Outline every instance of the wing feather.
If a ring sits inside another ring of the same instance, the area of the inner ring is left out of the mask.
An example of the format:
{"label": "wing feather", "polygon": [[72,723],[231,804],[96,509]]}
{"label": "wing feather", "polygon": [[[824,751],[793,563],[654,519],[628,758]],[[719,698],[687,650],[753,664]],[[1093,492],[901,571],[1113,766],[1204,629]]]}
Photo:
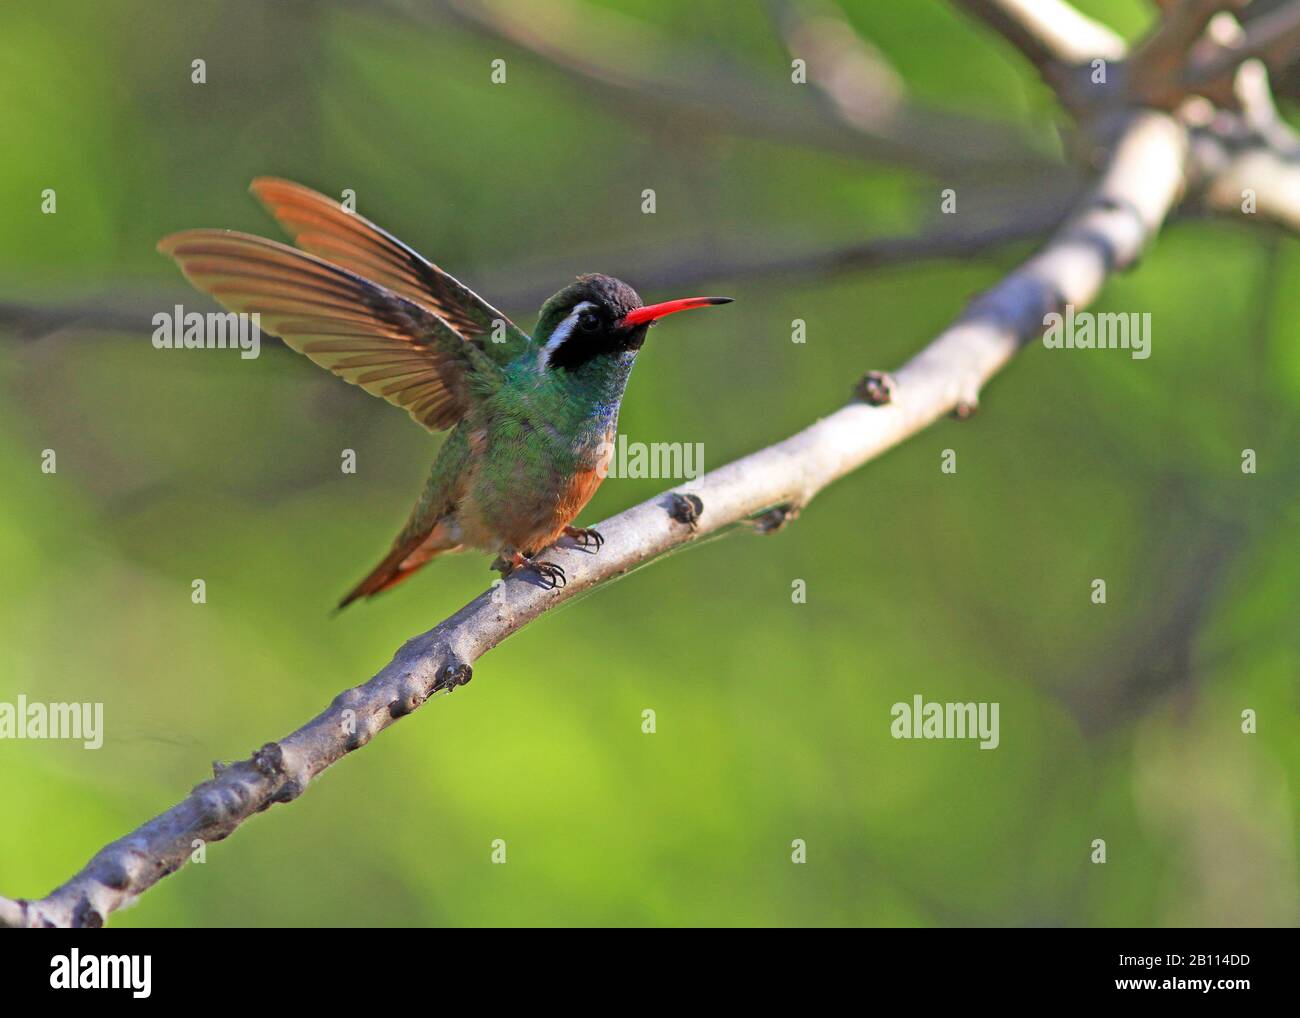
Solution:
{"label": "wing feather", "polygon": [[509,362],[531,345],[529,337],[500,312],[467,287],[389,233],[330,198],[304,186],[278,178],[260,177],[251,182],[251,190],[300,248],[372,280],[440,317],[500,365]]}
{"label": "wing feather", "polygon": [[188,279],[233,313],[259,314],[262,328],[339,377],[408,411],[413,418],[432,431],[448,427],[463,418],[475,396],[469,379],[498,379],[498,365],[425,302],[421,302],[311,254],[267,239],[230,231],[192,229],[160,240],[159,250],[175,259]]}

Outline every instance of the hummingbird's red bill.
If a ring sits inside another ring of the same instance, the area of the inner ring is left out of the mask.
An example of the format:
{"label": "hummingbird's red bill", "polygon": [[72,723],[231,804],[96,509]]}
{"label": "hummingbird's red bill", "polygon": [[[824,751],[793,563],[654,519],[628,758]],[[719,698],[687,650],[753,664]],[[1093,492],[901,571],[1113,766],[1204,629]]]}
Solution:
{"label": "hummingbird's red bill", "polygon": [[720,305],[732,302],[734,298],[724,297],[689,297],[663,302],[634,309],[626,314],[620,324],[626,328],[653,322],[669,314],[700,307]]}

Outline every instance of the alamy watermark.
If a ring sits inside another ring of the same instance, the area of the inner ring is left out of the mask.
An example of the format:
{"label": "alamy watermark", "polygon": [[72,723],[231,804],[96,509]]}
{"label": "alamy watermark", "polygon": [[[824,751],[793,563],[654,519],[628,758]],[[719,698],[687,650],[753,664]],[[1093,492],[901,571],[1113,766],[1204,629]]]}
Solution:
{"label": "alamy watermark", "polygon": [[56,954],[51,959],[50,988],[55,989],[95,989],[130,990],[134,999],[148,998],[151,993],[151,955],[113,955],[83,954],[75,947],[67,954]]}
{"label": "alamy watermark", "polygon": [[1044,316],[1043,344],[1049,349],[1130,349],[1132,359],[1146,360],[1151,354],[1151,313],[1088,312],[1075,310],[1074,304],[1066,304],[1065,313],[1051,312]]}
{"label": "alamy watermark", "polygon": [[103,743],[103,703],[29,703],[25,694],[19,694],[16,703],[0,702],[0,739],[30,739],[81,740],[85,749],[99,749]]}
{"label": "alamy watermark", "polygon": [[980,749],[995,749],[1000,743],[999,724],[1000,703],[996,702],[927,702],[917,693],[910,704],[905,702],[895,703],[891,709],[891,735],[896,739],[979,739]]}
{"label": "alamy watermark", "polygon": [[659,442],[629,442],[626,435],[620,434],[614,443],[605,443],[601,451],[601,476],[608,478],[645,478],[675,480],[697,479],[705,473],[703,443]]}
{"label": "alamy watermark", "polygon": [[157,349],[239,349],[242,359],[256,359],[260,354],[260,313],[185,312],[183,305],[175,305],[172,312],[158,312],[153,317],[152,345]]}

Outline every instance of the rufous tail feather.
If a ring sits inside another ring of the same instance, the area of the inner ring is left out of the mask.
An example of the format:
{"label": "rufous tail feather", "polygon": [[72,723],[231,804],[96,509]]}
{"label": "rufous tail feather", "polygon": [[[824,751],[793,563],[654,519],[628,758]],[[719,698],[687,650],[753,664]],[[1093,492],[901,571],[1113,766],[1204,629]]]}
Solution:
{"label": "rufous tail feather", "polygon": [[446,548],[420,549],[426,543],[427,535],[418,535],[410,540],[400,543],[353,589],[339,603],[334,613],[341,611],[351,603],[361,598],[369,598],[398,584],[412,575],[423,565]]}

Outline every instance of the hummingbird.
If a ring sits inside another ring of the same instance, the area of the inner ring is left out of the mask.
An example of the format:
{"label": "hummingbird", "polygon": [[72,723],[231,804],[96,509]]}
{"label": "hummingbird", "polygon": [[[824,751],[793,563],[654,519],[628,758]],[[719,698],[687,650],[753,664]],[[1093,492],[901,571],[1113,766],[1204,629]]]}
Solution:
{"label": "hummingbird", "polygon": [[393,587],[438,555],[470,548],[498,553],[492,565],[504,575],[530,569],[550,589],[568,582],[563,568],[539,556],[564,536],[596,554],[604,542],[597,530],[572,525],[603,481],[612,455],[618,416],[630,372],[650,326],[667,315],[693,308],[729,303],[732,298],[692,297],[647,305],[627,283],[598,273],[582,275],[544,302],[532,337],[467,287],[384,230],[325,195],[287,180],[261,176],[249,188],[298,247],[235,231],[199,228],[168,235],[157,244],[192,284],[232,312],[259,315],[263,329],[327,370],[400,408],[432,433],[449,429],[415,507],[383,560],[339,602],[338,609]]}

